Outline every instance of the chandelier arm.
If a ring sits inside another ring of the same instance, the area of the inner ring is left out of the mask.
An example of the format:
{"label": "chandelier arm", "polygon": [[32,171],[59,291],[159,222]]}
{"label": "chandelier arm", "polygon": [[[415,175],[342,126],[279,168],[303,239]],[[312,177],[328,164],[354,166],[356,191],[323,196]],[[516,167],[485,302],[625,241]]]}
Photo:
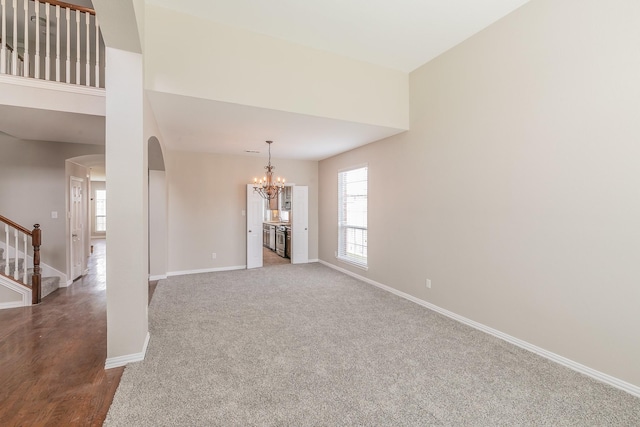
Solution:
{"label": "chandelier arm", "polygon": [[273,179],[273,170],[275,167],[271,165],[271,154],[270,147],[273,141],[266,141],[268,145],[268,165],[264,167],[267,171],[263,181],[262,179],[259,183],[256,178],[253,183],[254,191],[261,195],[264,199],[269,200],[277,198],[284,188],[284,184],[285,180],[280,181],[280,178],[276,183]]}

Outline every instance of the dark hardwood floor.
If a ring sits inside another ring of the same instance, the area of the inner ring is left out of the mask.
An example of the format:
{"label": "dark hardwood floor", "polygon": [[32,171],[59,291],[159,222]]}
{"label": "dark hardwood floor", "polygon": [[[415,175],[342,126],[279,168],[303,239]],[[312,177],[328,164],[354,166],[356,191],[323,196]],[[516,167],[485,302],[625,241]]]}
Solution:
{"label": "dark hardwood floor", "polygon": [[75,281],[70,287],[59,289],[47,297],[37,306],[0,310],[0,426],[101,426],[111,403],[124,368],[104,369],[106,354],[106,313],[105,244],[103,240],[94,242],[94,251],[89,260],[89,274]]}

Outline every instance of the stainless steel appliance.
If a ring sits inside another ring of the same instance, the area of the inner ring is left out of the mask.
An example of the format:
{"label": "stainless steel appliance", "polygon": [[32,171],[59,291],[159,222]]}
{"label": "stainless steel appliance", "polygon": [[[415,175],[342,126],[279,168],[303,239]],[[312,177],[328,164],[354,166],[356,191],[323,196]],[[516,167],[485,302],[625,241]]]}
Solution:
{"label": "stainless steel appliance", "polygon": [[276,232],[276,252],[280,257],[285,257],[286,253],[286,243],[287,235],[285,226],[278,226]]}

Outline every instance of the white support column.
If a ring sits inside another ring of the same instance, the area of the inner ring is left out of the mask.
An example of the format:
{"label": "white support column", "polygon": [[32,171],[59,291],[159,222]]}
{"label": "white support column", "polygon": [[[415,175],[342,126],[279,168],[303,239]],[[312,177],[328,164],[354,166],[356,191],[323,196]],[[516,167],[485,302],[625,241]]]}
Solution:
{"label": "white support column", "polygon": [[109,200],[107,207],[108,248],[106,261],[107,271],[107,367],[119,366],[132,361],[143,359],[148,335],[147,307],[148,303],[148,173],[147,144],[144,138],[144,105],[143,62],[141,54],[106,47],[106,60],[109,65],[106,72],[106,171]]}

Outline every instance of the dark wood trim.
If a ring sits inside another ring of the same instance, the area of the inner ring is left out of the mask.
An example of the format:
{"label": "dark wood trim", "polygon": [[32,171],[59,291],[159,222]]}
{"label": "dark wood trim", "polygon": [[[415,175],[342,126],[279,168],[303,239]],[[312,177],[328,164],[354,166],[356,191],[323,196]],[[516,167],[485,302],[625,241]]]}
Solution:
{"label": "dark wood trim", "polygon": [[12,227],[17,229],[22,232],[29,235],[30,236],[32,236],[32,231],[16,223],[1,215],[0,216],[0,222],[6,223],[7,224]]}
{"label": "dark wood trim", "polygon": [[[95,15],[95,10],[85,7],[76,5],[55,0],[40,0],[39,3],[45,4],[49,4],[53,6],[59,6],[62,8],[69,8],[69,9],[78,11],[82,12],[86,12],[90,14]],[[30,0],[33,1],[35,0]]]}
{"label": "dark wood trim", "polygon": [[33,266],[32,283],[31,287],[32,291],[32,304],[35,305],[41,303],[41,279],[40,256],[41,234],[40,225],[35,223],[34,228],[32,235],[32,243],[34,252],[33,255]]}

